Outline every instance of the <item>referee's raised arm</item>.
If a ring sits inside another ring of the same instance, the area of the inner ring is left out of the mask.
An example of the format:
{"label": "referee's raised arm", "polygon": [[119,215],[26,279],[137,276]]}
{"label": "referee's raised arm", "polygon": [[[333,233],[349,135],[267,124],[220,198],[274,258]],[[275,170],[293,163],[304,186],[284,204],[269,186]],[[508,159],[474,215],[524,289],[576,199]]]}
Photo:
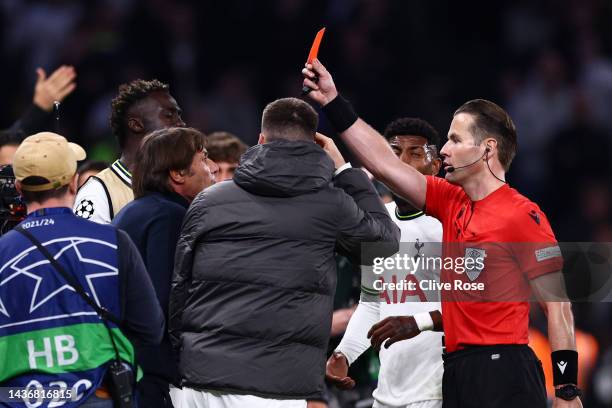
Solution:
{"label": "referee's raised arm", "polygon": [[[385,184],[397,194],[405,199],[418,209],[423,209],[426,197],[426,179],[424,175],[409,165],[398,159],[387,142],[377,131],[356,115],[349,102],[339,95],[331,75],[317,58],[312,64],[307,64],[302,71],[304,78],[303,85],[313,90],[307,95],[323,107],[324,112],[329,120],[339,133],[343,141],[356,156],[361,163],[379,180]],[[318,78],[315,83],[314,77]]]}

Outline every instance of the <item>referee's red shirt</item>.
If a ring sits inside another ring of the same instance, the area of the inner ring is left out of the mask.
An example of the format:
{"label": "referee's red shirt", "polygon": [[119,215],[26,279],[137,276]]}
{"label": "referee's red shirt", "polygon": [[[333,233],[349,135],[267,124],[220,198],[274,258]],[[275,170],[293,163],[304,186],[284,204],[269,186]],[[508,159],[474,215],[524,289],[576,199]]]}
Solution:
{"label": "referee's red shirt", "polygon": [[443,226],[444,258],[464,258],[480,254],[484,260],[484,268],[474,270],[469,273],[461,273],[445,267],[441,272],[441,281],[453,284],[457,280],[468,283],[484,283],[485,291],[455,289],[442,295],[442,312],[447,351],[451,352],[471,345],[528,344],[529,303],[525,294],[530,293],[529,280],[545,274],[560,271],[563,265],[557,242],[547,219],[538,206],[506,184],[479,201],[472,201],[460,186],[456,186],[439,177],[427,176],[426,213],[440,220]]}

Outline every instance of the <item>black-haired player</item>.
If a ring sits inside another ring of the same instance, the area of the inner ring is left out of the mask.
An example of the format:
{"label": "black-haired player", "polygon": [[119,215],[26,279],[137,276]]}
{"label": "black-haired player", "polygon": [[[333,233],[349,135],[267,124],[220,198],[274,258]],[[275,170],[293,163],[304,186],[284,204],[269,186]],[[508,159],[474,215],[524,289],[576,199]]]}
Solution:
{"label": "black-haired player", "polygon": [[130,170],[141,141],[145,135],[155,130],[170,127],[181,127],[186,126],[181,117],[181,110],[176,101],[169,92],[169,86],[157,80],[145,81],[140,78],[127,84],[120,85],[117,97],[113,99],[110,123],[113,135],[117,138],[122,154],[109,168],[90,178],[79,191],[76,198],[74,210],[77,215],[90,220],[101,223],[110,223],[116,214],[128,203],[133,200],[133,193],[131,187],[131,175]]}

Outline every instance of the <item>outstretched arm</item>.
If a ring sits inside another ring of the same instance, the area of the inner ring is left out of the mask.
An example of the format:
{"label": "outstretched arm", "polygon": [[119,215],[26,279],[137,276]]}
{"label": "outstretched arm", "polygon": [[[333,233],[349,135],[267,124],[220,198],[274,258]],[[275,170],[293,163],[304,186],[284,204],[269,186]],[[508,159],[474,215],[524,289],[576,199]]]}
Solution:
{"label": "outstretched arm", "polygon": [[[424,208],[426,193],[426,178],[420,172],[398,159],[384,138],[363,120],[358,119],[345,129],[339,129],[342,140],[355,155],[362,164],[379,180],[388,186],[398,195],[404,198],[417,208]],[[333,112],[343,111],[344,104],[348,103],[339,96],[331,75],[319,60],[314,60],[312,64],[307,64],[302,71],[304,78],[303,84],[313,90],[308,95],[323,107],[333,125],[338,126],[334,121]],[[317,75],[318,80],[315,84],[313,78]]]}

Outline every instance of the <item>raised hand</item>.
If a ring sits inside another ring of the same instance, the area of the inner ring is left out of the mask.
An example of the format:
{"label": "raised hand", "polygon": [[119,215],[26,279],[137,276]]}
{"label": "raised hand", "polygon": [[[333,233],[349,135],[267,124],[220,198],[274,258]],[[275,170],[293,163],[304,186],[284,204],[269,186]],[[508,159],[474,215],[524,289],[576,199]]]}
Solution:
{"label": "raised hand", "polygon": [[42,68],[37,68],[37,80],[34,91],[33,103],[45,111],[51,111],[55,101],[63,101],[77,87],[74,81],[76,77],[76,72],[73,66],[62,65],[47,78],[46,73]]}
{"label": "raised hand", "polygon": [[[304,75],[303,85],[313,89],[308,94],[309,97],[318,103],[323,106],[332,101],[338,94],[332,76],[318,59],[316,59],[310,64],[307,63],[302,71],[303,77]],[[315,78],[319,78],[316,81]]]}
{"label": "raised hand", "polygon": [[335,168],[337,169],[346,163],[342,155],[332,139],[323,135],[323,134],[317,132],[315,136],[315,142],[326,151],[326,152],[334,162]]}

